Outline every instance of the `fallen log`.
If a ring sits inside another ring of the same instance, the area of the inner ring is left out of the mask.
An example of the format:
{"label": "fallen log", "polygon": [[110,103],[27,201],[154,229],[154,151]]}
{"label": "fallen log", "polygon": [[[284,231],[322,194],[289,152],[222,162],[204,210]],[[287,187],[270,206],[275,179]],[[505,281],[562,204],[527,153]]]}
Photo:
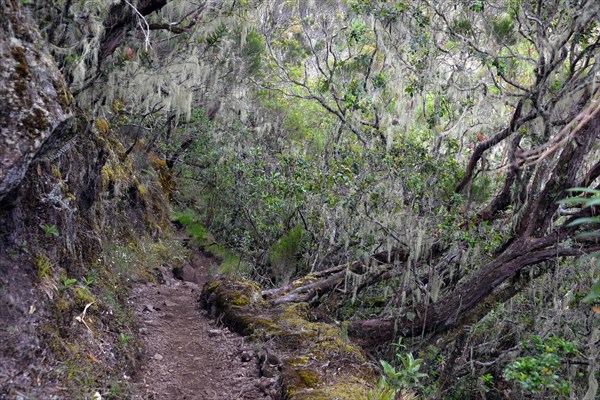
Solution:
{"label": "fallen log", "polygon": [[403,247],[399,247],[388,251],[383,251],[372,255],[366,259],[340,265],[321,271],[314,272],[294,281],[290,284],[280,288],[271,289],[262,291],[262,297],[271,301],[271,303],[276,305],[285,303],[302,302],[309,302],[328,292],[335,290],[345,280],[348,273],[359,274],[364,275],[363,283],[368,283],[360,286],[365,287],[384,276],[386,271],[391,270],[395,262],[404,262],[409,258],[409,253],[407,249]]}

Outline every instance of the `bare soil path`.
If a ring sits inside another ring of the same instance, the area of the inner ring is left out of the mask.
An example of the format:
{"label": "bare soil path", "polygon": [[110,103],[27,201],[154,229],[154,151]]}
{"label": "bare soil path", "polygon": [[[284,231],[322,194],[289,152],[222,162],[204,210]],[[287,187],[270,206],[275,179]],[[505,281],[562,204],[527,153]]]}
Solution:
{"label": "bare soil path", "polygon": [[258,365],[249,345],[245,343],[244,338],[227,330],[208,319],[204,311],[199,309],[197,300],[205,281],[210,260],[199,253],[194,253],[185,274],[187,278],[191,277],[197,283],[178,280],[173,277],[171,271],[165,272],[165,284],[147,284],[134,287],[130,298],[138,322],[144,348],[144,356],[142,368],[136,379],[138,381],[135,399],[154,400],[187,399],[210,400],[271,399],[261,391]]}

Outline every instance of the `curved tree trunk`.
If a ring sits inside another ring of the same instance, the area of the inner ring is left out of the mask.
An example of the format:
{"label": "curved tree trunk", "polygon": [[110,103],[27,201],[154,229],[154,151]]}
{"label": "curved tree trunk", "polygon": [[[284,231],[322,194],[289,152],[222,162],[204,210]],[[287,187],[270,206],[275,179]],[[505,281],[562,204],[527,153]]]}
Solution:
{"label": "curved tree trunk", "polygon": [[[411,321],[405,317],[397,319],[392,318],[363,320],[350,323],[348,330],[349,335],[363,345],[371,345],[391,341],[398,336],[413,336],[433,332],[440,333],[458,325],[467,319],[479,304],[494,293],[495,289],[515,276],[524,268],[557,257],[586,255],[584,251],[576,249],[560,249],[552,248],[530,252],[526,251],[530,243],[526,241],[520,241],[512,245],[504,256],[489,264],[473,277],[448,296],[426,309],[422,309],[416,319]],[[600,250],[600,246],[592,250]]]}

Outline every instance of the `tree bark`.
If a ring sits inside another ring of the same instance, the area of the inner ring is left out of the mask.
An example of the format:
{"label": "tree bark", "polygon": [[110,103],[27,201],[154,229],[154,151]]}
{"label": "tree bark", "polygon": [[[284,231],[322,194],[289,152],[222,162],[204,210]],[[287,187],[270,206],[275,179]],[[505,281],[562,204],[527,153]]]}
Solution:
{"label": "tree bark", "polygon": [[[110,8],[109,15],[104,23],[105,31],[100,44],[99,59],[99,65],[109,56],[113,53],[116,48],[121,44],[127,32],[136,26],[136,14],[127,3],[122,1],[114,5]],[[137,4],[137,9],[141,15],[145,16],[159,10],[167,4],[168,0],[140,0]]]}

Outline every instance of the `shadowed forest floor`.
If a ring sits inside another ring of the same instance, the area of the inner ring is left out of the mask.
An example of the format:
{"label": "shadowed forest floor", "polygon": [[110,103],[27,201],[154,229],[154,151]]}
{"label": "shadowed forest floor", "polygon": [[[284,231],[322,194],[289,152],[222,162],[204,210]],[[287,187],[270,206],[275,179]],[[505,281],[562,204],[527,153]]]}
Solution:
{"label": "shadowed forest floor", "polygon": [[192,255],[191,263],[197,283],[177,280],[170,271],[164,273],[166,281],[162,284],[145,284],[134,287],[130,298],[136,317],[144,349],[142,368],[137,377],[135,399],[141,400],[198,399],[212,400],[223,399],[269,399],[261,390],[261,379],[254,352],[242,337],[218,325],[207,317],[204,311],[199,309],[197,299],[207,278],[207,270],[211,260],[200,254],[196,253]]}

